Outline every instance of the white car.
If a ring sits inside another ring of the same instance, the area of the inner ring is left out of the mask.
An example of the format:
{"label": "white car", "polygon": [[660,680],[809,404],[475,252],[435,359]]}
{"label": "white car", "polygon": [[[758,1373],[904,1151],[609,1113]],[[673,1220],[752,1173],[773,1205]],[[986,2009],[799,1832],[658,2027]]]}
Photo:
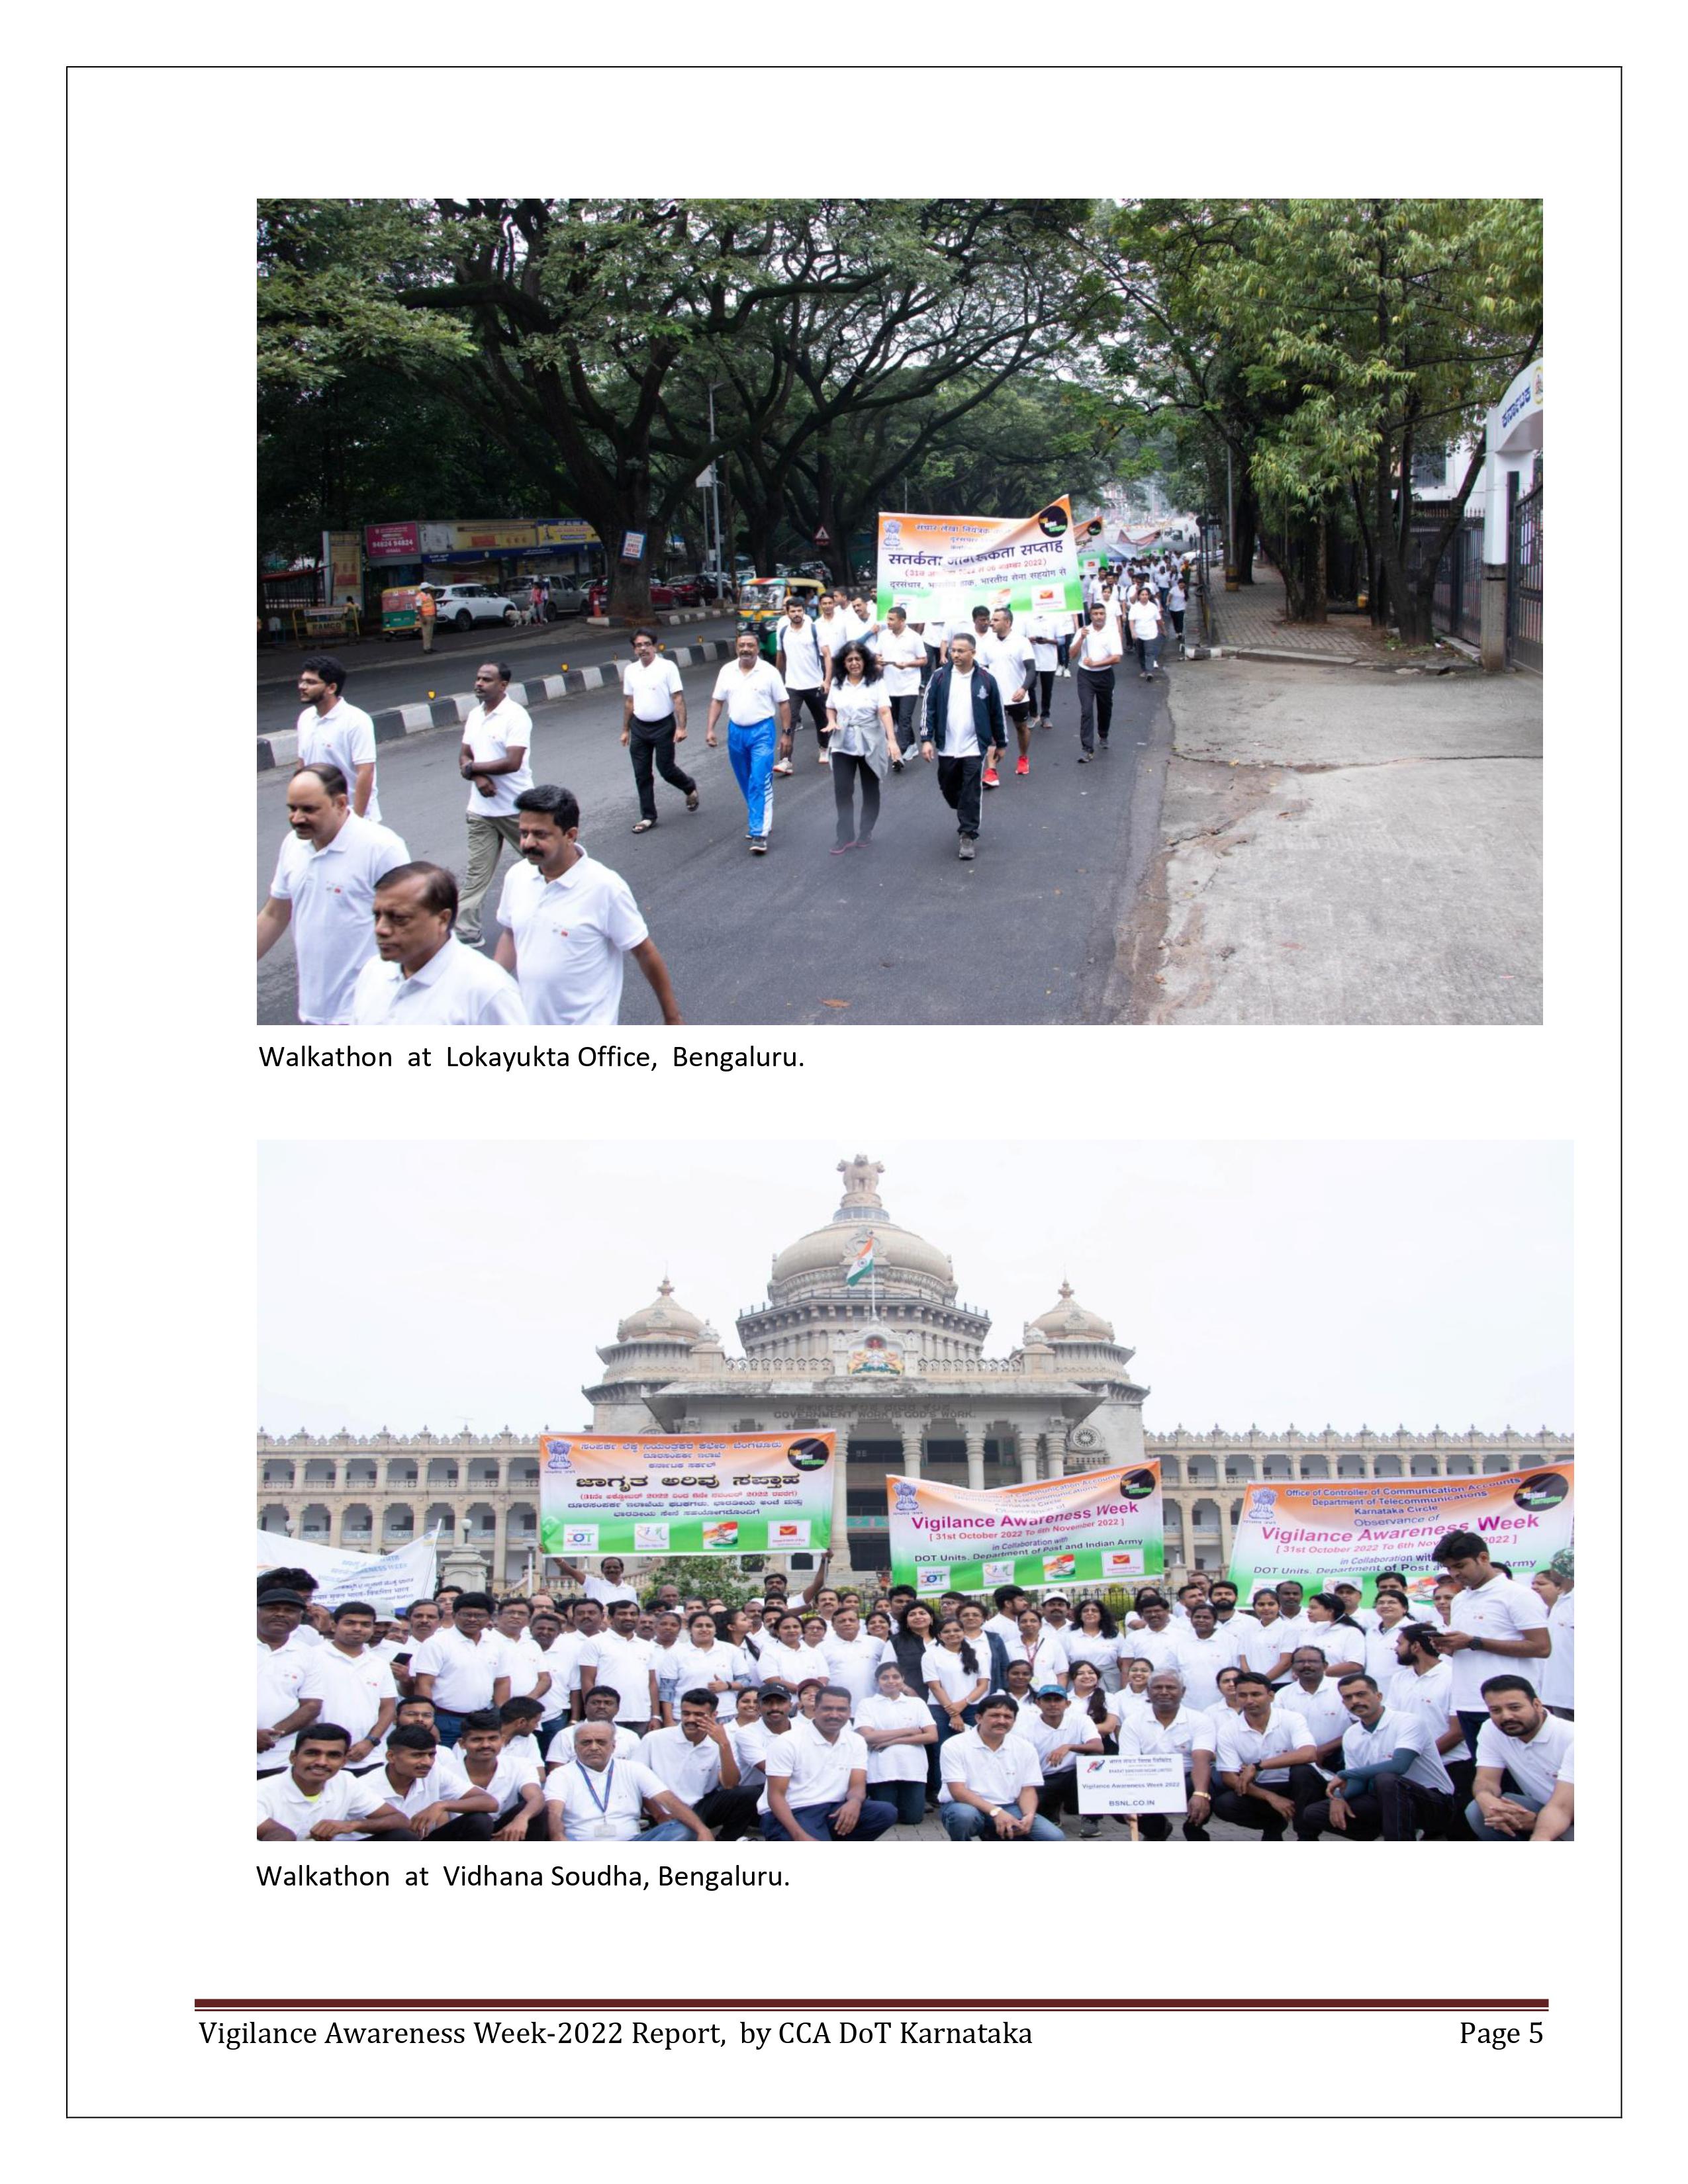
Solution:
{"label": "white car", "polygon": [[437,623],[465,630],[480,622],[497,622],[513,625],[519,620],[519,609],[510,598],[494,593],[483,584],[466,583],[430,588],[436,593]]}

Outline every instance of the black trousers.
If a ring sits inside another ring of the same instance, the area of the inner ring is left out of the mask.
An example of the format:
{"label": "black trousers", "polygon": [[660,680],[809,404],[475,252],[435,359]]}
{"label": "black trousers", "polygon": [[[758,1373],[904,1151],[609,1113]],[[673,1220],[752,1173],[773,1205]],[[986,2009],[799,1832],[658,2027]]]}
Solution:
{"label": "black trousers", "polygon": [[635,718],[630,725],[629,750],[636,780],[641,817],[654,822],[658,815],[653,783],[653,764],[664,780],[685,794],[695,793],[696,782],[678,766],[675,754],[675,721],[672,714],[661,722],[644,722]]}
{"label": "black trousers", "polygon": [[1077,1814],[1078,1810],[1076,1764],[1070,1764],[1046,1774],[1038,1793],[1037,1811],[1045,1819],[1058,1823],[1064,1809]]}
{"label": "black trousers", "polygon": [[964,758],[937,757],[939,791],[958,817],[958,832],[965,838],[976,838],[979,831],[983,756],[979,755]]}
{"label": "black trousers", "polygon": [[723,1841],[733,1841],[756,1832],[759,1824],[757,1790],[716,1788],[706,1793],[692,1807],[700,1819]]}
{"label": "black trousers", "polygon": [[1037,672],[1039,692],[1038,718],[1046,721],[1050,716],[1053,683],[1056,677],[1056,671],[1039,669]]}
{"label": "black trousers", "polygon": [[[1138,1816],[1139,1836],[1141,1840],[1155,1841],[1166,1841],[1171,1835],[1173,1815],[1166,1814],[1145,1814]],[[1184,1841],[1206,1842],[1212,1840],[1205,1824],[1199,1825],[1186,1818],[1181,1824]],[[1186,1797],[1193,1793],[1193,1779],[1189,1767],[1185,1768]]]}
{"label": "black trousers", "polygon": [[[1291,1824],[1265,1801],[1252,1795],[1242,1796],[1223,1787],[1214,1796],[1213,1815],[1236,1826],[1259,1832],[1267,1841],[1282,1841]],[[1310,1764],[1290,1767],[1287,1783],[1266,1785],[1277,1795],[1290,1797],[1296,1816],[1324,1795],[1324,1780]]]}
{"label": "black trousers", "polygon": [[1453,1801],[1445,1793],[1417,1785],[1399,1775],[1387,1774],[1374,1778],[1371,1787],[1345,1800],[1352,1814],[1344,1830],[1332,1828],[1329,1799],[1321,1797],[1299,1811],[1294,1826],[1299,1840],[1315,1841],[1322,1832],[1343,1833],[1356,1840],[1413,1841],[1421,1828],[1427,1841],[1447,1839],[1454,1816]]}
{"label": "black trousers", "polygon": [[917,737],[920,694],[916,692],[892,697],[889,700],[896,742],[905,760],[910,756]]}
{"label": "black trousers", "polygon": [[[867,759],[836,752],[831,759],[836,819],[836,842],[841,845],[853,841],[866,842],[871,838],[880,810],[880,782]],[[855,788],[859,777],[861,790],[861,815],[859,827],[855,816]]]}
{"label": "black trousers", "polygon": [[1116,673],[1111,666],[1099,671],[1079,666],[1074,671],[1079,702],[1081,746],[1085,751],[1094,750],[1097,735],[1104,744],[1109,738]]}
{"label": "black trousers", "polygon": [[431,1841],[489,1841],[501,1817],[481,1812],[458,1814],[435,1830],[426,1839]]}
{"label": "black trousers", "polygon": [[805,708],[811,717],[822,745],[825,749],[831,732],[827,722],[824,692],[819,688],[802,689],[788,687],[790,727],[794,738],[799,727],[800,714]]}

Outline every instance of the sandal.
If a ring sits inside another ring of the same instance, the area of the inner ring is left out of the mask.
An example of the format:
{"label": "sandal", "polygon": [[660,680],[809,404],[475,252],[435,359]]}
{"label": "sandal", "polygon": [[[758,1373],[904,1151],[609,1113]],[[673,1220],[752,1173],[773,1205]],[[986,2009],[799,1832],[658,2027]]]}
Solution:
{"label": "sandal", "polygon": [[697,792],[694,790],[688,793],[686,799],[686,808],[688,812],[695,812],[699,807],[699,796]]}
{"label": "sandal", "polygon": [[657,824],[656,821],[642,818],[631,830],[636,835],[652,829]]}

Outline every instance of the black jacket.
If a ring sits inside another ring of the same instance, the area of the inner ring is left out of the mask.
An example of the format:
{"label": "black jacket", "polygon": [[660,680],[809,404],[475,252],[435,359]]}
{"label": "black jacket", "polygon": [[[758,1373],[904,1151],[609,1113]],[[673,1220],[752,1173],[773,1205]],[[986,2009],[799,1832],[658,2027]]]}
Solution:
{"label": "black jacket", "polygon": [[[994,677],[976,662],[972,675],[972,694],[975,730],[982,755],[988,746],[1006,746],[1006,719],[1000,690]],[[922,740],[932,742],[940,755],[946,755],[945,745],[949,731],[948,710],[953,666],[948,663],[933,674],[928,687],[922,730]]]}

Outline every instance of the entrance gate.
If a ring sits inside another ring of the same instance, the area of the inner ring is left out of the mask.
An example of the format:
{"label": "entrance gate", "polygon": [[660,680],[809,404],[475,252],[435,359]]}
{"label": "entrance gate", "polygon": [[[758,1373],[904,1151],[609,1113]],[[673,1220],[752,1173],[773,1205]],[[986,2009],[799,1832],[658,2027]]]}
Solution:
{"label": "entrance gate", "polygon": [[1541,673],[1543,667],[1543,582],[1542,483],[1539,480],[1530,492],[1513,497],[1509,509],[1507,605],[1507,662]]}

